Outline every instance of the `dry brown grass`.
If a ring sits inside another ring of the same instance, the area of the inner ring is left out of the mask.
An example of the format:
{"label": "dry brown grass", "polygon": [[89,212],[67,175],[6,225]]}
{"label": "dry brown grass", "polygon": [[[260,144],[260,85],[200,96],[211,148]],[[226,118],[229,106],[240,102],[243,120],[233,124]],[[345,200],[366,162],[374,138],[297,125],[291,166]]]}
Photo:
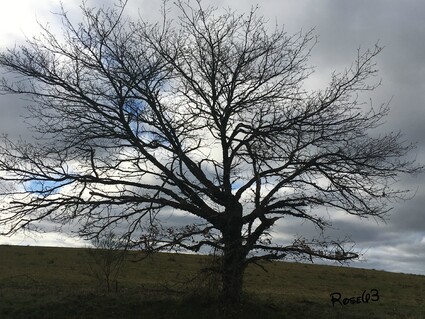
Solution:
{"label": "dry brown grass", "polygon": [[[118,293],[107,294],[100,289],[95,279],[90,275],[88,264],[91,260],[85,249],[46,248],[34,247],[0,246],[0,318],[201,318],[217,318],[219,312],[214,297],[218,287],[216,278],[198,274],[199,270],[210,263],[211,257],[174,254],[158,254],[139,262],[134,262],[140,255],[133,252],[126,261],[118,281]],[[245,279],[245,305],[240,317],[245,319],[257,318],[260,312],[263,318],[425,318],[425,276],[418,276],[342,267],[279,262],[264,264],[267,272],[256,266],[249,267]],[[340,292],[343,297],[355,297],[376,288],[379,293],[379,300],[374,302],[332,306],[330,293]]]}

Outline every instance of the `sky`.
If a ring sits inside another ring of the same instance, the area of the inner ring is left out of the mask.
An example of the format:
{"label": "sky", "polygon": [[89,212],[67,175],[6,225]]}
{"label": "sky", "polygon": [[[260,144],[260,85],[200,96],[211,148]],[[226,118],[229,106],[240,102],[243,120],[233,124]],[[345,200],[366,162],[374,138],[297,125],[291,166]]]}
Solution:
{"label": "sky", "polygon": [[[221,0],[213,2],[209,0],[203,2],[244,12],[259,4],[259,12],[273,24],[284,25],[287,32],[292,33],[314,29],[314,34],[318,36],[318,41],[311,54],[310,63],[316,69],[309,82],[313,87],[324,88],[328,82],[333,71],[341,71],[355,59],[358,49],[372,48],[377,43],[385,48],[376,59],[381,86],[369,94],[375,105],[390,102],[391,112],[384,126],[385,131],[403,131],[406,140],[418,143],[414,155],[419,163],[425,163],[425,62],[425,24],[422,16],[425,11],[425,0],[356,0]],[[339,238],[349,236],[356,244],[356,248],[363,253],[362,261],[349,264],[350,266],[425,275],[425,188],[422,182],[424,174],[413,177],[402,178],[399,185],[413,190],[415,197],[407,202],[397,203],[385,223],[339,215],[333,219],[333,226],[327,234]],[[52,12],[58,12],[59,0],[15,0],[4,3],[0,12],[0,50],[22,41],[24,35],[37,34],[37,20],[42,24],[49,23],[52,29],[59,29],[59,20]],[[24,101],[8,96],[0,96],[0,134],[7,133],[12,136],[25,135],[26,129],[19,115],[25,115]],[[67,246],[85,246],[85,242],[62,233],[51,232],[43,235],[0,237],[0,244]],[[127,13],[139,12],[142,17],[154,20],[159,16],[160,1],[144,0],[128,0]],[[273,235],[278,237],[290,232],[303,234],[315,231],[305,224],[280,225]],[[73,18],[78,23],[79,13],[75,0],[61,0]],[[104,5],[112,4],[113,1],[88,0],[89,5],[100,3]]]}

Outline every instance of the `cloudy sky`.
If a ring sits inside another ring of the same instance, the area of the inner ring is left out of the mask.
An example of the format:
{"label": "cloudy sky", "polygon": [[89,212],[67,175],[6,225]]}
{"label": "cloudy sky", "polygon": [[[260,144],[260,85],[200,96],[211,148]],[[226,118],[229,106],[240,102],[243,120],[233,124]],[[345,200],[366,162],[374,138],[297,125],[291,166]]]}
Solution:
{"label": "cloudy sky", "polygon": [[[354,60],[358,48],[371,48],[377,43],[385,48],[377,58],[382,85],[370,95],[376,105],[391,100],[391,113],[385,125],[386,130],[403,132],[407,140],[417,143],[416,157],[419,162],[425,163],[425,60],[425,0],[356,0],[222,0],[213,2],[217,7],[228,7],[244,12],[257,3],[260,7],[259,12],[272,22],[281,25],[290,33],[314,28],[318,39],[309,62],[317,68],[310,83],[318,87],[325,87],[332,71],[344,70]],[[357,244],[357,248],[364,252],[364,261],[352,264],[352,266],[408,273],[425,274],[425,188],[422,184],[425,175],[401,179],[400,185],[414,190],[416,194],[413,199],[396,205],[386,223],[339,216],[335,220],[329,234],[341,238],[348,234]],[[54,29],[59,20],[52,13],[58,10],[59,0],[14,0],[2,5],[0,13],[0,44],[2,49],[20,42],[24,34],[30,35],[37,32],[36,19],[43,24],[48,22]],[[24,113],[23,102],[7,96],[0,96],[0,133],[25,136],[26,132],[19,115]],[[0,243],[67,246],[84,245],[81,241],[53,233],[28,239],[20,235],[10,238],[0,238]],[[129,0],[127,12],[137,12],[137,7],[142,16],[154,20],[158,15],[160,1],[144,0]],[[276,237],[288,232],[304,234],[311,231],[307,225],[282,225]],[[78,20],[77,0],[61,0],[74,18]],[[89,0],[88,4],[96,4],[96,0]],[[98,1],[106,5],[113,1]]]}

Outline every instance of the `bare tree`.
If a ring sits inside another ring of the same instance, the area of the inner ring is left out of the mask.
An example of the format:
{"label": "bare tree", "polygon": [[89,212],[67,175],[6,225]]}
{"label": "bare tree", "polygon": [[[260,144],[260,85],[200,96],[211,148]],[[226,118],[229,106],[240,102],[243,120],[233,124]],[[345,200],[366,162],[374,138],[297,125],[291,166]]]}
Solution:
{"label": "bare tree", "polygon": [[93,247],[88,248],[87,252],[90,260],[88,267],[89,274],[93,276],[98,282],[100,287],[104,289],[109,293],[113,291],[118,292],[118,277],[121,271],[127,255],[127,250],[128,246],[126,242],[118,238],[112,230],[107,230],[92,240]]}
{"label": "bare tree", "polygon": [[[313,92],[305,91],[304,81],[313,71],[306,63],[315,40],[311,32],[289,35],[279,28],[269,31],[265,21],[253,10],[247,14],[204,8],[198,3],[176,1],[179,19],[169,19],[164,8],[163,21],[155,25],[123,17],[124,4],[114,9],[92,9],[82,6],[83,22],[77,25],[71,23],[64,9],[61,14],[64,33],[60,38],[46,27],[39,37],[28,39],[25,45],[3,51],[0,55],[0,67],[18,76],[15,82],[2,81],[1,92],[21,95],[31,98],[30,115],[38,140],[34,143],[4,139],[0,149],[0,175],[3,182],[1,222],[9,234],[47,220],[63,223],[78,221],[82,236],[95,238],[111,225],[126,225],[126,237],[145,249],[180,248],[193,251],[210,248],[222,251],[222,299],[229,306],[240,301],[244,270],[249,263],[262,259],[315,258],[344,261],[359,257],[341,242],[325,240],[320,234],[331,222],[318,213],[322,207],[361,217],[384,218],[392,200],[403,199],[405,192],[393,186],[400,173],[414,174],[419,168],[404,158],[413,146],[403,142],[399,133],[374,134],[389,110],[387,105],[376,108],[359,100],[361,94],[377,87],[371,81],[376,73],[374,58],[382,49],[378,47],[359,53],[353,64],[342,72],[333,74],[327,88]],[[270,234],[272,227],[288,217],[306,220],[317,226],[319,236],[315,239],[297,238],[291,243],[275,242]],[[163,221],[172,211],[193,216],[193,221],[181,227],[168,227]]]}

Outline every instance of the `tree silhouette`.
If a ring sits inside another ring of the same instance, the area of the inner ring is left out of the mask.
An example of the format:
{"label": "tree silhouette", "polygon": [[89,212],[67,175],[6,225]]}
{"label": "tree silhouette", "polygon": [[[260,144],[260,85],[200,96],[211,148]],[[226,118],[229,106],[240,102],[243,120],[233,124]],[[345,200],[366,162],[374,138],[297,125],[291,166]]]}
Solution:
{"label": "tree silhouette", "polygon": [[[375,108],[359,99],[361,94],[377,87],[371,81],[376,73],[374,58],[381,50],[380,46],[357,54],[357,59],[346,70],[332,75],[329,85],[324,90],[308,92],[303,84],[313,70],[306,63],[315,40],[312,32],[289,35],[279,28],[269,31],[264,19],[253,10],[246,14],[203,8],[201,4],[177,1],[175,5],[181,15],[175,20],[169,19],[164,8],[162,23],[152,24],[123,17],[125,3],[114,9],[92,9],[82,6],[83,22],[75,26],[62,9],[63,34],[59,37],[46,27],[40,36],[27,40],[25,45],[3,51],[0,55],[0,67],[18,76],[15,81],[2,80],[1,92],[26,96],[34,102],[29,106],[31,122],[38,140],[31,143],[4,138],[0,151],[0,175],[3,182],[1,222],[7,234],[35,226],[44,219],[60,223],[79,222],[81,236],[95,238],[115,224],[125,228],[124,235],[135,246],[153,250],[177,248],[193,251],[204,251],[209,248],[222,251],[222,299],[227,309],[240,302],[244,270],[248,264],[262,259],[315,258],[344,261],[359,257],[357,253],[345,247],[344,242],[328,240],[322,233],[332,220],[320,214],[320,208],[343,212],[360,217],[384,218],[392,200],[403,199],[405,192],[396,188],[394,182],[401,173],[414,174],[419,168],[404,157],[413,147],[403,142],[399,133],[377,134],[376,130],[390,110],[386,104]],[[293,242],[283,243],[274,240],[271,231],[276,224],[285,222],[286,218],[297,218],[311,222],[317,227],[319,236],[314,239],[295,237]],[[166,224],[166,218],[183,213],[193,218],[182,226]]]}

